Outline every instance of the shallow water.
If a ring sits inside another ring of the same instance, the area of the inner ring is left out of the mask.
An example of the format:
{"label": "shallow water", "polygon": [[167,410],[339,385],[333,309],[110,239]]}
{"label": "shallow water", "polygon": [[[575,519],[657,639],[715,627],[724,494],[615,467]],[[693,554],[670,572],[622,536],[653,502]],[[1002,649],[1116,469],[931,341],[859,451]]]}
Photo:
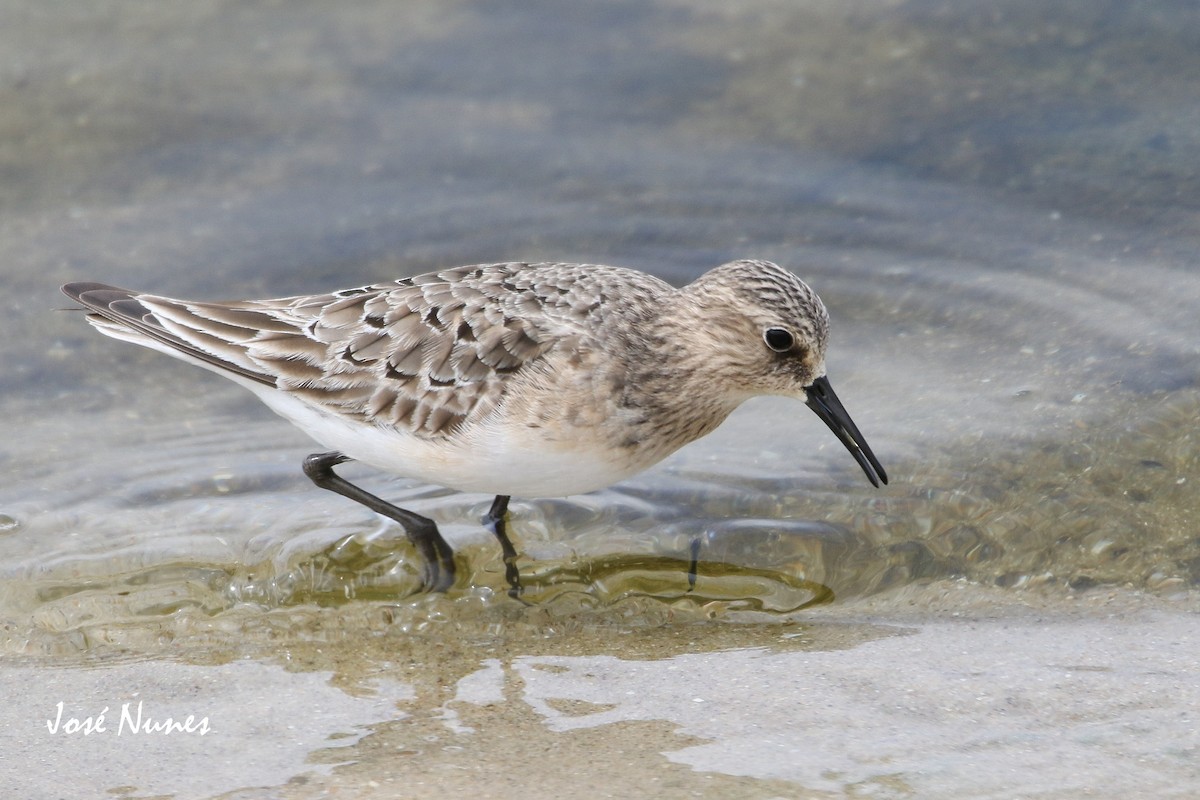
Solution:
{"label": "shallow water", "polygon": [[[508,647],[503,670],[585,640],[596,658],[624,658],[630,635],[655,644],[686,630],[698,654],[769,646],[782,624],[870,607],[870,625],[888,627],[885,598],[929,612],[919,625],[954,644],[925,588],[953,585],[961,602],[1034,603],[1054,620],[1095,592],[1147,593],[1168,608],[1161,635],[1189,640],[1200,573],[1197,298],[1196,67],[1200,21],[1189,3],[874,3],[694,2],[563,7],[535,4],[192,5],[152,10],[120,2],[75,8],[27,4],[0,33],[0,245],[7,299],[0,340],[5,435],[0,443],[0,654],[72,671],[96,658],[153,666],[167,656],[198,664],[243,657],[274,664],[282,650],[383,640],[457,679],[488,667],[486,647]],[[86,279],[202,298],[275,296],[354,285],[477,260],[554,259],[634,265],[681,284],[726,259],[765,256],[792,267],[820,292],[833,314],[830,378],[893,479],[875,491],[831,435],[799,402],[753,400],[716,433],[634,480],[588,497],[514,500],[513,523],[528,606],[506,597],[498,549],[478,523],[489,501],[349,468],[363,486],[436,519],[460,554],[461,580],[446,598],[423,598],[404,537],[364,509],[309,486],[298,465],[314,445],[237,388],[207,373],[96,335],[56,292],[62,281]],[[865,791],[845,763],[837,777],[732,771],[720,757],[680,761],[722,779],[704,788],[684,778],[668,792],[709,791],[723,796]],[[919,780],[923,759],[892,756],[910,772],[870,786],[888,796],[988,796],[952,758],[936,784]],[[658,770],[675,717],[647,710],[642,755],[631,774]],[[342,656],[331,675],[398,674],[383,655]],[[542,710],[514,725],[527,734],[553,716],[509,687],[507,705]],[[1031,796],[1089,789],[1047,777],[1019,788]],[[467,748],[484,765],[513,754],[482,736]],[[223,791],[284,781],[238,772]],[[351,756],[388,774],[367,737]],[[865,764],[887,748],[867,737],[851,758]],[[820,687],[758,687],[796,702]],[[591,741],[607,759],[623,758],[618,736]],[[998,771],[1015,761],[1003,747],[980,757]],[[706,729],[718,751],[737,738],[714,723]],[[869,707],[831,700],[846,715],[869,721]],[[183,791],[130,780],[126,794]],[[672,697],[667,676],[636,691]],[[919,747],[948,754],[954,742],[927,737]],[[711,656],[710,669],[741,669],[736,657]],[[899,654],[861,652],[881,670]]]}

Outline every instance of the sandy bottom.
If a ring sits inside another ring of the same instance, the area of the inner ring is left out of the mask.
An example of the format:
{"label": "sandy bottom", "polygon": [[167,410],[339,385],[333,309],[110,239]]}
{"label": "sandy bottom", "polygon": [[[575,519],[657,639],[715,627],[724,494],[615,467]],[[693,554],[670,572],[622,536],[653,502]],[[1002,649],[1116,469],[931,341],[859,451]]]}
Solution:
{"label": "sandy bottom", "polygon": [[1154,798],[1195,796],[1200,790],[1200,622],[1194,597],[1158,598],[1121,590],[1046,597],[944,582],[799,614],[788,622],[670,619],[651,627],[579,616],[550,618],[540,609],[515,608],[472,625],[397,624],[394,610],[376,603],[270,612],[239,611],[180,623],[155,646],[145,647],[144,631],[124,631],[70,667],[33,657],[0,665],[0,762],[22,769],[0,769],[4,796],[233,798],[412,797],[686,797]]}

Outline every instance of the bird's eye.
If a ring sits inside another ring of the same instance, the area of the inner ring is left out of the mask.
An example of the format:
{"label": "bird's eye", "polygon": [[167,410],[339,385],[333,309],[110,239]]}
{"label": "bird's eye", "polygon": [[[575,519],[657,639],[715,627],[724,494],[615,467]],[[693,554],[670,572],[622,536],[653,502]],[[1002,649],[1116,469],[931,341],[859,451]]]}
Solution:
{"label": "bird's eye", "polygon": [[791,332],[785,329],[779,328],[768,328],[763,335],[764,340],[768,347],[774,351],[782,353],[791,349],[794,344],[794,338]]}

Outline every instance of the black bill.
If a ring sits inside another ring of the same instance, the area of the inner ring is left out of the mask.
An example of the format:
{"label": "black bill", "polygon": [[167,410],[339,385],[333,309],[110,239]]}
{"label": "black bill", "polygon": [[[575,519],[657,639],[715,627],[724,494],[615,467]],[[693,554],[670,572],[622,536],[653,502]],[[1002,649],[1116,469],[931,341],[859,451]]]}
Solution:
{"label": "black bill", "polygon": [[864,438],[834,392],[827,378],[823,376],[815,380],[810,386],[806,387],[807,404],[828,426],[853,456],[873,485],[877,487],[888,482],[886,472],[867,444]]}

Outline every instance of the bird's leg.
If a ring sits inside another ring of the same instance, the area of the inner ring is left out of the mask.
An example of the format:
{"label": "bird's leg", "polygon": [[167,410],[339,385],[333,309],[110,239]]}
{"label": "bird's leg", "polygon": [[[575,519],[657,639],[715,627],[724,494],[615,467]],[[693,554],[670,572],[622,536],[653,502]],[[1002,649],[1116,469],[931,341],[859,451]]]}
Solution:
{"label": "bird's leg", "polygon": [[317,486],[337,493],[362,504],[374,511],[398,522],[403,528],[406,535],[422,556],[424,563],[424,583],[431,591],[445,591],[453,585],[455,576],[455,566],[452,549],[442,536],[433,520],[391,504],[349,482],[335,473],[332,467],[352,459],[339,452],[327,452],[309,455],[303,462],[303,471]]}
{"label": "bird's leg", "polygon": [[505,577],[510,587],[509,595],[514,598],[518,597],[522,590],[519,573],[516,564],[518,554],[506,533],[506,523],[508,504],[511,496],[497,495],[494,500],[489,510],[483,519],[483,523],[497,538],[502,549],[503,559],[505,566]]}

